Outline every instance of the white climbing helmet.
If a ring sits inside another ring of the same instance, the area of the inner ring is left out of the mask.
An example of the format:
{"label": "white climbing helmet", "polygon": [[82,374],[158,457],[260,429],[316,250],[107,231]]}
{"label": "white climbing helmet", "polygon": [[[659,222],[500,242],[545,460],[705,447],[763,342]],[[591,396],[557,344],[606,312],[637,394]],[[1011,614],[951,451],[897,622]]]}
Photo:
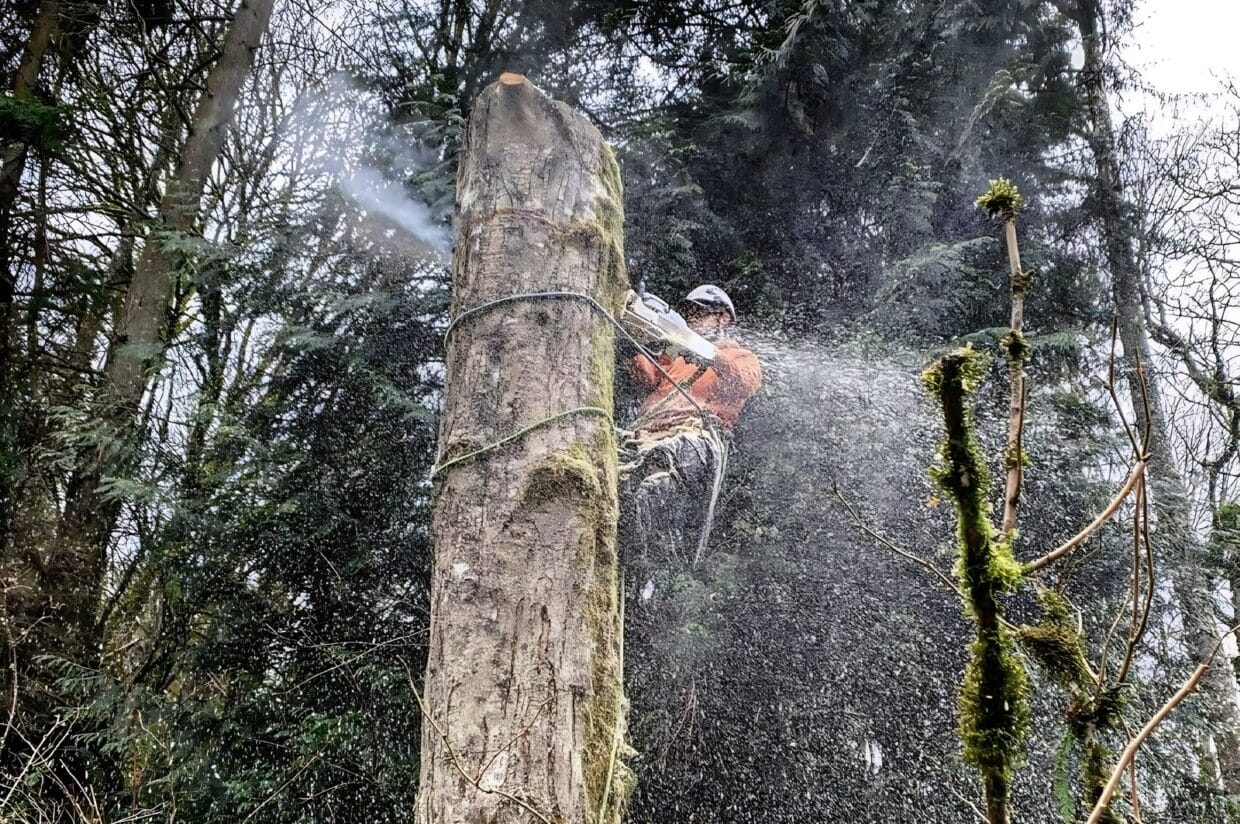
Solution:
{"label": "white climbing helmet", "polygon": [[736,311],[732,301],[723,289],[713,284],[704,284],[695,288],[686,295],[685,301],[711,311],[726,311],[732,321],[736,322]]}

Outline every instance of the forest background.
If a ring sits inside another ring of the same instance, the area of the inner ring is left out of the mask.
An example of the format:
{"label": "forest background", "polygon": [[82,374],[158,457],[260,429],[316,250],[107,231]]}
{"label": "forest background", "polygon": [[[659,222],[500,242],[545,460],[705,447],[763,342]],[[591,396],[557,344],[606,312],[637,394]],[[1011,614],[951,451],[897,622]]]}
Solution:
{"label": "forest background", "polygon": [[[1138,725],[1235,617],[1240,570],[1237,223],[1240,194],[1240,93],[1222,78],[1208,95],[1163,95],[1124,59],[1142,36],[1127,0],[564,2],[281,2],[10,0],[0,4],[0,139],[0,577],[3,588],[4,731],[0,749],[0,815],[9,820],[406,821],[416,792],[430,556],[429,522],[456,167],[472,100],[503,69],[517,70],[597,123],[622,162],[629,275],[670,298],[705,280],[727,288],[772,376],[739,443],[716,552],[701,570],[656,571],[670,605],[629,647],[635,820],[792,821],[969,820],[975,791],[953,731],[964,631],[959,606],[920,571],[877,548],[829,492],[835,482],[877,524],[941,565],[951,526],[924,476],[937,435],[914,376],[931,357],[963,341],[993,348],[1007,324],[1007,284],[997,228],[973,203],[993,177],[1010,177],[1026,196],[1021,249],[1036,278],[1025,308],[1031,345],[1029,543],[1054,543],[1103,505],[1126,470],[1127,444],[1106,392],[1113,323],[1119,320],[1123,377],[1144,351],[1160,462],[1151,466],[1161,582],[1129,712]],[[1221,666],[1140,762],[1146,822],[1240,820],[1240,713],[1229,645]],[[1073,759],[1050,697],[1014,805],[1033,821],[1073,820]],[[1087,638],[1100,639],[1125,592],[1125,537],[1117,530],[1054,580],[1078,605]],[[1004,371],[995,366],[978,417],[999,439]],[[862,449],[873,418],[887,427]],[[905,456],[885,465],[881,445]]]}

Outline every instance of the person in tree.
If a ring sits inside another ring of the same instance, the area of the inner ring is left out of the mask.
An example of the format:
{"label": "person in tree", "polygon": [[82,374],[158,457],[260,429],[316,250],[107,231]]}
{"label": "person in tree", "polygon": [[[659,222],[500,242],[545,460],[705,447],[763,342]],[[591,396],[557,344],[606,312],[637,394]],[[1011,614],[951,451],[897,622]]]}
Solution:
{"label": "person in tree", "polygon": [[649,390],[621,450],[626,461],[620,468],[626,512],[641,552],[647,556],[656,553],[694,564],[706,549],[717,499],[726,467],[728,439],[744,408],[762,384],[762,370],[757,356],[725,334],[736,320],[735,306],[724,290],[714,285],[701,285],[685,296],[685,317],[692,330],[713,343],[716,353],[711,363],[696,363],[683,357],[660,356],[657,365],[644,355],[635,356],[633,364],[637,383]]}

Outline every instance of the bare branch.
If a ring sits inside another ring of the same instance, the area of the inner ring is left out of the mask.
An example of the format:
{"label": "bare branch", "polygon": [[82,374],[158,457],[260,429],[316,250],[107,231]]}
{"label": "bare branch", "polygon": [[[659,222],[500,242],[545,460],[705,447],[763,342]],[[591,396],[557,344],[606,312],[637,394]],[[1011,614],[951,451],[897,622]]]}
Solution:
{"label": "bare branch", "polygon": [[964,593],[950,577],[932,563],[908,550],[901,547],[868,526],[853,505],[847,500],[833,480],[832,485],[833,493],[845,508],[856,527],[877,542],[896,554],[924,568],[936,577],[964,602],[965,598]]}
{"label": "bare branch", "polygon": [[1136,737],[1130,739],[1094,807],[1086,824],[1098,824],[1107,810],[1109,803],[1125,772],[1140,747],[1166,718],[1194,691],[1203,677],[1210,668],[1213,660],[1225,638],[1240,628],[1239,624],[1218,638],[1213,649],[1205,661],[1199,664],[1177,691],[1150,719],[1138,733]]}
{"label": "bare branch", "polygon": [[1124,485],[1104,510],[1084,529],[1052,551],[1025,566],[1026,573],[1035,572],[1060,559],[1082,544],[1102,526],[1113,517],[1144,475],[1146,466],[1145,460],[1138,460]]}
{"label": "bare branch", "polygon": [[1006,474],[1003,518],[1001,532],[1003,540],[1011,540],[1015,531],[1023,482],[1023,432],[1027,393],[1025,387],[1024,362],[1027,356],[1027,345],[1023,336],[1023,315],[1024,295],[1030,275],[1022,270],[1017,239],[1015,214],[1003,223],[1010,268],[1011,294],[1010,329],[1003,342],[1008,361],[1010,389],[1008,431],[1005,455]]}

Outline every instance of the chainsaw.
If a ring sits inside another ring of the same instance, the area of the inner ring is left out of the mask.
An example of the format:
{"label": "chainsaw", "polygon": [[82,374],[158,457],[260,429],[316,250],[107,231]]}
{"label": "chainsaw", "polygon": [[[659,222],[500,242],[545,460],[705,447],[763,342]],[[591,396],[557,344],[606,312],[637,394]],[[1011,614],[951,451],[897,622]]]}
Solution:
{"label": "chainsaw", "polygon": [[654,295],[646,292],[639,285],[639,291],[630,290],[627,295],[621,321],[627,330],[644,346],[671,358],[682,356],[688,361],[709,365],[714,362],[716,349],[712,343],[692,330],[682,316],[661,299]]}

